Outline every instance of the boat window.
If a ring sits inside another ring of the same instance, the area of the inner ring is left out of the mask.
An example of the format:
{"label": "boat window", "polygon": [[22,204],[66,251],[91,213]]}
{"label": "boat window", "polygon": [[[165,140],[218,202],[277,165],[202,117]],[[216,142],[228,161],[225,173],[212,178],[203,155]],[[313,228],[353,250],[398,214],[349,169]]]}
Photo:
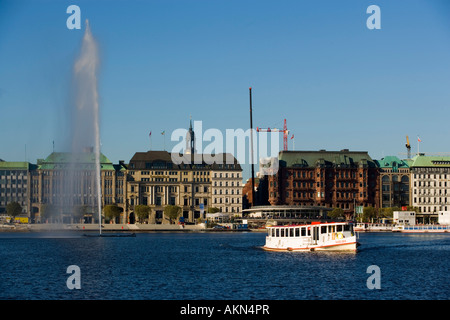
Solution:
{"label": "boat window", "polygon": [[284,237],[284,229],[283,227],[280,231],[281,234],[279,235],[282,237]]}
{"label": "boat window", "polygon": [[306,229],[307,228],[303,227],[301,229],[301,236],[304,236],[302,237],[306,236]]}
{"label": "boat window", "polygon": [[337,232],[342,232],[342,227],[344,226],[340,225],[337,225],[336,228],[337,228]]}
{"label": "boat window", "polygon": [[327,226],[322,226],[321,228],[321,232],[322,234],[327,233]]}
{"label": "boat window", "polygon": [[351,225],[348,224],[344,225],[344,231],[350,231],[350,226]]}
{"label": "boat window", "polygon": [[317,226],[318,227],[313,227],[313,240],[319,240],[319,227]]}
{"label": "boat window", "polygon": [[290,237],[294,237],[294,228],[290,228],[289,231],[290,229],[289,235]]}
{"label": "boat window", "polygon": [[276,237],[279,237],[279,230],[277,227],[276,232]]}
{"label": "boat window", "polygon": [[295,228],[295,237],[299,237],[299,229],[301,228]]}

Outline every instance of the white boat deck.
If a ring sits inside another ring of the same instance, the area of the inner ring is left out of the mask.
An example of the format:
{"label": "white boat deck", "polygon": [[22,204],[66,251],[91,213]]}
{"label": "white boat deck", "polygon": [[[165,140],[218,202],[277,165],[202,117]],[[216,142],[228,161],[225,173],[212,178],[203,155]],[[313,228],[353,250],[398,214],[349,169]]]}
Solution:
{"label": "white boat deck", "polygon": [[356,251],[357,243],[352,224],[344,222],[336,222],[334,223],[319,223],[307,225],[271,226],[267,228],[268,234],[266,238],[266,243],[263,249],[270,251],[347,251]]}

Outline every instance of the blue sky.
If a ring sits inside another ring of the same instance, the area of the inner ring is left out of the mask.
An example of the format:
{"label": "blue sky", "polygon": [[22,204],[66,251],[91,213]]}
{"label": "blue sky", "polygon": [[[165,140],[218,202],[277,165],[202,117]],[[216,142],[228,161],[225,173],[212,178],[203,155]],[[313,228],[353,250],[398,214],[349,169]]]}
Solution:
{"label": "blue sky", "polygon": [[[413,153],[417,151],[417,136],[421,137],[420,151],[428,153],[450,152],[450,6],[445,0],[415,1],[346,0],[342,1],[189,0],[155,1],[8,1],[0,0],[0,160],[33,162],[50,154],[55,140],[55,151],[62,151],[66,144],[73,63],[79,52],[86,19],[90,21],[92,31],[99,44],[101,64],[99,82],[102,151],[112,162],[129,161],[135,152],[149,150],[149,134],[152,130],[152,150],[164,149],[164,132],[166,149],[170,150],[177,142],[170,142],[170,133],[175,129],[188,127],[190,118],[203,121],[203,129],[249,129],[249,87],[253,88],[253,127],[282,127],[285,117],[289,131],[295,136],[295,150],[339,150],[344,149],[368,151],[372,158],[379,159],[387,155],[405,156],[406,134],[410,137]],[[81,10],[82,30],[70,30],[66,28],[67,6],[77,4]],[[366,8],[373,3],[381,8],[381,30],[368,30]],[[291,151],[293,140],[288,140]]]}

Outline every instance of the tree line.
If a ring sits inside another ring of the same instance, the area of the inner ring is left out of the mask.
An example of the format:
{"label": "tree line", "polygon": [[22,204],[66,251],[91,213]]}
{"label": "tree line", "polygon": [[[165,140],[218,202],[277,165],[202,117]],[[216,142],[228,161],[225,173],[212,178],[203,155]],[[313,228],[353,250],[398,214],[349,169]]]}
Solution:
{"label": "tree line", "polygon": [[[383,218],[393,218],[393,211],[402,211],[402,207],[393,207],[377,208],[368,206],[363,208],[363,214],[358,214],[353,218],[358,220],[358,222],[369,222],[376,221]],[[345,219],[345,211],[341,208],[333,208],[333,210],[328,213],[328,217],[334,219]],[[419,208],[411,206],[406,206],[407,211],[415,211],[416,213],[420,212]]]}
{"label": "tree line", "polygon": [[[148,205],[135,205],[134,212],[136,217],[140,223],[146,222],[155,224],[156,214]],[[46,204],[41,207],[40,216],[41,220],[50,222],[59,220],[59,211],[57,206],[50,204]],[[103,209],[104,218],[108,221],[115,221],[122,214],[123,209],[116,205],[112,204],[113,205],[106,205]],[[164,209],[164,217],[168,219],[170,223],[176,223],[182,212],[182,208],[175,205],[167,205]],[[88,212],[88,206],[81,205],[79,206],[74,206],[71,213],[74,223],[82,223],[85,216]],[[23,209],[21,205],[17,202],[9,202],[6,208],[7,215],[12,217],[13,219],[22,213]],[[207,213],[215,213],[221,210],[217,209],[219,208],[209,207]]]}

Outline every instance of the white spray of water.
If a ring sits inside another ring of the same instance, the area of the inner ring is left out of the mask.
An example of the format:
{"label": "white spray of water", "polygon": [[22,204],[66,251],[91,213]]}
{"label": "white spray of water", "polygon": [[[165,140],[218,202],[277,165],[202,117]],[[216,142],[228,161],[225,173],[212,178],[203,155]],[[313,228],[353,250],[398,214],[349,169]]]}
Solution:
{"label": "white spray of water", "polygon": [[[76,95],[76,109],[73,115],[74,124],[72,136],[72,151],[74,154],[81,153],[87,147],[94,146],[95,162],[96,190],[97,194],[97,205],[99,224],[101,224],[101,198],[100,143],[99,112],[97,75],[99,64],[98,46],[91,32],[88,19],[86,21],[86,27],[84,36],[82,42],[81,52],[74,66],[75,83],[77,88]],[[101,226],[99,229],[101,234]]]}

